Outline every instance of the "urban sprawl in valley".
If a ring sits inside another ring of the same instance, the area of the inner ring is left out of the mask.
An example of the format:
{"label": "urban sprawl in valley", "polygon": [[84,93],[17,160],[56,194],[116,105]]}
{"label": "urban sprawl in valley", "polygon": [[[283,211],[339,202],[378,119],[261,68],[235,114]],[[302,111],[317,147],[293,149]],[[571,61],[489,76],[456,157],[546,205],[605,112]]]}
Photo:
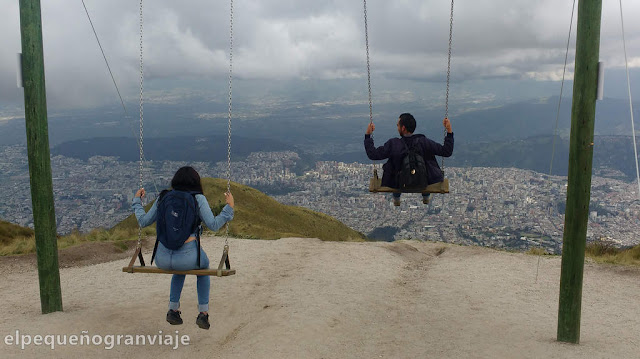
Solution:
{"label": "urban sprawl in valley", "polygon": [[[254,152],[245,160],[232,162],[232,180],[265,191],[284,204],[301,206],[333,216],[352,228],[365,234],[386,234],[386,240],[397,239],[430,240],[522,250],[538,247],[553,253],[560,253],[563,231],[567,178],[513,168],[445,167],[445,174],[450,183],[450,194],[433,194],[430,204],[424,205],[419,194],[403,194],[401,207],[393,207],[389,194],[375,194],[367,192],[374,165],[381,174],[381,163],[367,164],[320,161],[311,169],[299,175],[294,172],[300,158],[296,152]],[[55,155],[52,159],[53,180],[58,232],[64,234],[76,230],[87,232],[98,227],[109,228],[130,215],[130,203],[139,184],[138,163],[118,161],[115,157],[94,156],[87,161]],[[637,192],[637,184],[595,175],[592,180],[591,204],[587,240],[607,240],[619,246],[630,246],[640,243],[640,203]],[[0,178],[7,188],[0,209],[0,218],[24,226],[33,226],[32,219],[26,146],[15,145],[0,148]],[[187,164],[195,167],[203,177],[226,177],[227,163],[148,161],[144,168],[144,181],[149,201],[168,185],[176,169]]]}

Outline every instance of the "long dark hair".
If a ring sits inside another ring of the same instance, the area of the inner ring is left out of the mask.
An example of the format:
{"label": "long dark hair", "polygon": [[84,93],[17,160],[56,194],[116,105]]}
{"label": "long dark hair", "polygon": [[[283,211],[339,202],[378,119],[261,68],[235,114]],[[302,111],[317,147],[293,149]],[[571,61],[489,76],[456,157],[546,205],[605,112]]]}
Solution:
{"label": "long dark hair", "polygon": [[171,186],[174,190],[195,192],[202,193],[203,191],[201,183],[201,179],[197,171],[193,168],[189,166],[184,166],[177,170],[171,182]]}

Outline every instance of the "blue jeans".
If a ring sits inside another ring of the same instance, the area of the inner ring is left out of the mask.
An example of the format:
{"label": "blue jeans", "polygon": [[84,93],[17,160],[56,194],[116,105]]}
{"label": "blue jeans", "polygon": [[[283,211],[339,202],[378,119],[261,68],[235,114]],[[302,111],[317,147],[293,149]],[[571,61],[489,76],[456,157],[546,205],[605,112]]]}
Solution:
{"label": "blue jeans", "polygon": [[[166,270],[185,270],[198,269],[197,262],[197,241],[192,241],[185,244],[177,250],[168,250],[162,243],[158,243],[157,253],[155,258],[156,264],[159,268]],[[202,276],[197,276],[198,307],[200,312],[207,312],[209,307],[210,283],[210,278],[207,274]],[[176,310],[180,309],[180,298],[186,275],[173,274],[171,282],[170,293],[169,309]],[[200,265],[199,269],[204,269],[209,268],[209,260],[202,247],[200,250]]]}

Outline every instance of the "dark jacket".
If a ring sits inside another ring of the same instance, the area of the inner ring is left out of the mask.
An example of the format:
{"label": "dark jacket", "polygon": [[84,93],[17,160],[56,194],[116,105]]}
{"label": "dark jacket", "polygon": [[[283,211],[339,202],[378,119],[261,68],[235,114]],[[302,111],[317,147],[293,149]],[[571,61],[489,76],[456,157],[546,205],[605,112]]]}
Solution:
{"label": "dark jacket", "polygon": [[370,135],[365,135],[364,145],[368,158],[372,160],[378,160],[389,159],[383,166],[382,186],[394,188],[398,188],[397,177],[397,173],[401,170],[402,161],[406,153],[406,148],[403,141],[410,147],[414,144],[422,148],[422,155],[426,164],[428,175],[428,184],[440,182],[443,180],[443,174],[436,160],[435,156],[448,157],[452,155],[454,144],[453,132],[446,135],[443,146],[421,134],[416,134],[402,138],[390,138],[383,146],[375,148],[373,140]]}

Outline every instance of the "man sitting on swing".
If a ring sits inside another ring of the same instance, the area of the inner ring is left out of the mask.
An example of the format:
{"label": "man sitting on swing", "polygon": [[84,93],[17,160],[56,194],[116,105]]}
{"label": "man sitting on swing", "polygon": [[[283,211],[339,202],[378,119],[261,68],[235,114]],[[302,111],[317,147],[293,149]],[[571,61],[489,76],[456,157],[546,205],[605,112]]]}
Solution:
{"label": "man sitting on swing", "polygon": [[[415,117],[408,113],[401,114],[397,123],[397,127],[400,138],[390,138],[383,146],[375,148],[371,135],[376,126],[371,122],[367,128],[364,141],[364,145],[368,158],[372,160],[389,159],[383,166],[382,186],[393,188],[400,188],[398,176],[401,170],[403,161],[410,148],[414,148],[417,154],[421,155],[425,162],[427,175],[427,185],[443,181],[443,174],[434,156],[448,157],[452,155],[454,144],[453,134],[451,124],[447,117],[442,121],[447,133],[442,146],[422,134],[413,134],[416,127]],[[393,202],[395,206],[400,206],[400,199],[401,193],[393,193]],[[429,204],[429,193],[423,193],[423,204]]]}

